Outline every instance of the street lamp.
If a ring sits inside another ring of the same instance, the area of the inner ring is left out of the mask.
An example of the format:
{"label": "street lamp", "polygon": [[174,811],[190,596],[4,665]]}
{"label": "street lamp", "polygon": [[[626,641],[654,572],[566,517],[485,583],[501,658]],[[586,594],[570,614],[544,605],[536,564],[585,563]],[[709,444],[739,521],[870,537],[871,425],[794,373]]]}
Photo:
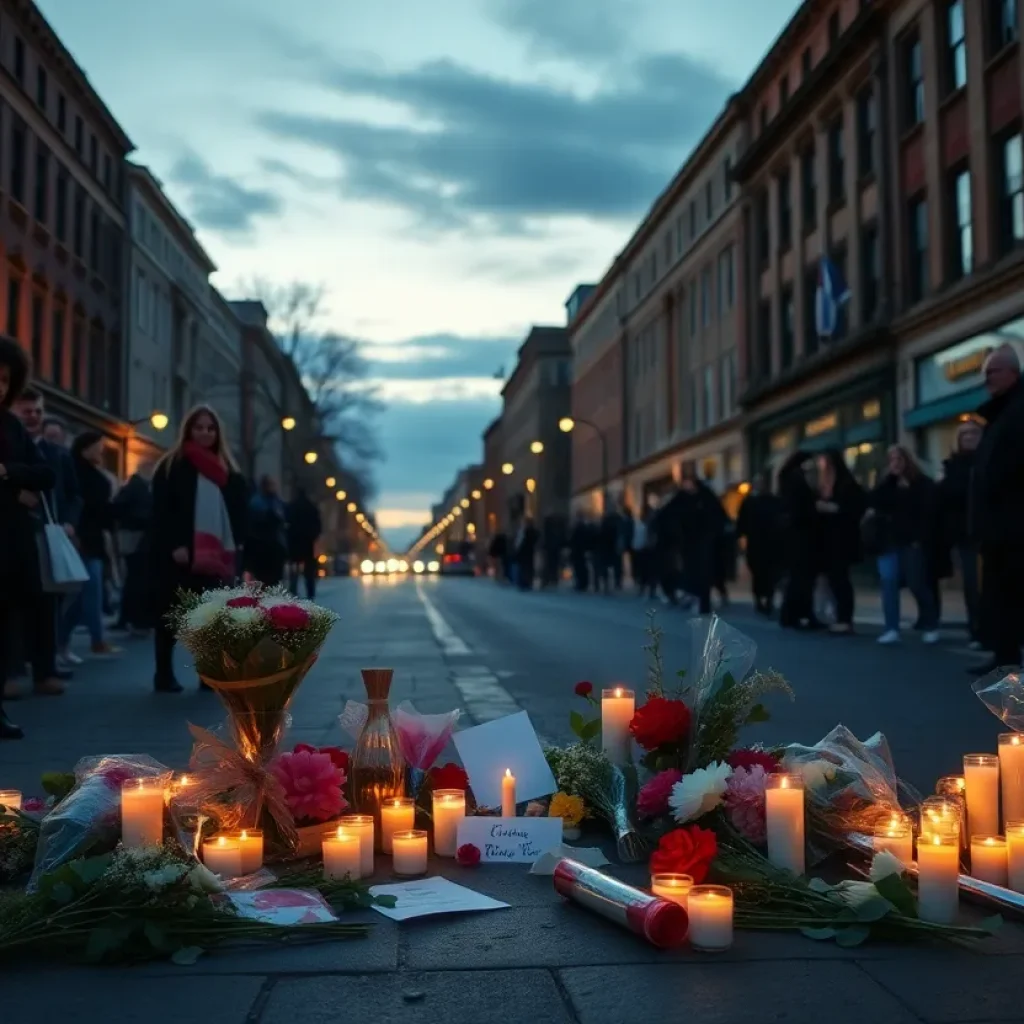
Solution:
{"label": "street lamp", "polygon": [[469,499],[463,498],[460,502],[461,508],[467,508],[471,505]]}
{"label": "street lamp", "polygon": [[335,495],[337,500],[340,502],[345,500],[348,494],[343,490],[338,490]]}
{"label": "street lamp", "polygon": [[281,427],[286,431],[294,430],[297,424],[295,418],[290,416],[282,417],[281,423]]}
{"label": "street lamp", "polygon": [[158,411],[154,411],[148,416],[129,421],[129,425],[133,427],[148,423],[156,430],[159,431],[165,430],[169,423],[169,418],[165,413]]}
{"label": "street lamp", "polygon": [[363,513],[357,513],[355,517],[357,522],[362,523],[365,521],[365,517]]}
{"label": "street lamp", "polygon": [[539,454],[543,453],[544,449],[544,443],[538,440],[531,443],[530,447],[530,451],[535,454]]}
{"label": "street lamp", "polygon": [[330,475],[325,482],[327,487],[331,488],[335,487],[336,483],[336,478]]}
{"label": "street lamp", "polygon": [[483,481],[483,485],[484,489],[489,490],[494,487],[494,479],[488,478]]}
{"label": "street lamp", "polygon": [[575,421],[570,417],[564,417],[559,420],[558,426],[560,430],[565,433],[571,433],[575,426]]}
{"label": "street lamp", "polygon": [[318,454],[314,451],[307,451],[304,455],[304,459],[307,464],[312,465],[316,462],[318,458]]}
{"label": "street lamp", "polygon": [[507,462],[502,465],[501,470],[504,475],[510,475],[514,472],[514,468],[513,463]]}
{"label": "street lamp", "polygon": [[347,506],[347,511],[350,513],[355,513],[357,510],[357,506],[355,502],[349,502]]}
{"label": "street lamp", "polygon": [[474,489],[471,495],[474,500],[478,500],[482,497],[482,492],[478,489]]}
{"label": "street lamp", "polygon": [[528,478],[525,482],[525,485],[528,492],[533,493],[536,489],[536,480],[532,478]]}
{"label": "street lamp", "polygon": [[576,420],[571,417],[562,417],[558,424],[560,430],[565,433],[570,433],[578,426],[584,426],[589,428],[597,434],[601,444],[602,480],[602,499],[606,503],[608,491],[608,448],[606,435],[603,431],[590,421],[583,419]]}

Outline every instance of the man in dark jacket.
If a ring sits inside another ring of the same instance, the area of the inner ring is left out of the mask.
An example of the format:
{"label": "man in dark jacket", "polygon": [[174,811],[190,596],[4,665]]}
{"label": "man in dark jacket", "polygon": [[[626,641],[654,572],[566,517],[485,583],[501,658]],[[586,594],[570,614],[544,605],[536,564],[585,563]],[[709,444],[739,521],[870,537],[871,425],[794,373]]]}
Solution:
{"label": "man in dark jacket", "polygon": [[979,546],[982,566],[981,629],[984,643],[994,652],[992,661],[975,669],[981,675],[998,667],[1021,665],[1021,644],[1024,637],[1024,535],[1020,530],[1024,519],[1024,387],[1019,356],[1011,346],[1005,344],[989,356],[984,367],[985,383],[991,397],[978,411],[986,424],[976,453],[970,488],[969,525],[971,539]]}
{"label": "man in dark jacket", "polygon": [[304,489],[298,488],[294,499],[288,504],[286,512],[287,517],[290,570],[290,588],[292,593],[297,595],[300,567],[304,579],[307,599],[312,601],[315,597],[317,574],[317,565],[315,557],[315,545],[322,531],[321,514]]}

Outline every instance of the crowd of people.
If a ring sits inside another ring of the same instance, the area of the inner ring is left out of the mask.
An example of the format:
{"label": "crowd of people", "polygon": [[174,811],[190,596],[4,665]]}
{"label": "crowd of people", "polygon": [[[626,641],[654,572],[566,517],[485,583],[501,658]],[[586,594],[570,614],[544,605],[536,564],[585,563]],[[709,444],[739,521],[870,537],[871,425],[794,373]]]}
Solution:
{"label": "crowd of people", "polygon": [[725,606],[741,545],[748,565],[756,611],[768,617],[777,611],[782,628],[848,634],[854,630],[856,568],[873,561],[881,591],[884,628],[877,641],[887,646],[901,642],[901,592],[909,589],[917,606],[916,628],[927,645],[940,641],[941,583],[958,572],[963,587],[970,647],[990,655],[970,671],[981,675],[1000,666],[1019,666],[1024,630],[1024,541],[1018,531],[1024,520],[1024,384],[1017,350],[1007,344],[988,355],[983,370],[990,399],[958,426],[955,445],[937,480],[928,475],[908,448],[896,444],[889,449],[885,469],[873,488],[857,482],[839,450],[796,451],[780,466],[774,480],[767,473],[755,477],[734,521],[691,463],[683,464],[677,491],[637,516],[626,506],[612,507],[598,519],[579,513],[568,530],[551,521],[538,528],[524,516],[508,534],[494,536],[489,549],[496,576],[532,590],[538,561],[542,586],[556,586],[567,562],[576,590],[607,592],[622,588],[628,570],[638,594],[710,613],[715,590]]}
{"label": "crowd of people", "polygon": [[[110,632],[154,637],[154,689],[159,693],[181,693],[173,668],[174,637],[165,620],[179,589],[203,590],[231,583],[243,575],[268,585],[288,583],[295,593],[304,576],[306,596],[313,599],[318,575],[314,548],[322,529],[317,506],[301,487],[286,505],[273,478],[264,476],[254,488],[239,470],[215,409],[206,405],[196,407],[184,419],[177,441],[157,462],[143,462],[123,485],[104,465],[104,435],[86,430],[69,439],[64,422],[47,414],[43,395],[31,385],[28,357],[16,340],[0,335],[0,695],[0,739],[19,739],[24,733],[7,715],[7,703],[23,696],[23,676],[32,695],[60,697],[84,658],[73,649],[73,637],[81,627],[89,633],[88,658],[116,658],[123,650],[109,641]],[[48,576],[46,525],[61,528],[82,561],[81,583],[57,587]]]}

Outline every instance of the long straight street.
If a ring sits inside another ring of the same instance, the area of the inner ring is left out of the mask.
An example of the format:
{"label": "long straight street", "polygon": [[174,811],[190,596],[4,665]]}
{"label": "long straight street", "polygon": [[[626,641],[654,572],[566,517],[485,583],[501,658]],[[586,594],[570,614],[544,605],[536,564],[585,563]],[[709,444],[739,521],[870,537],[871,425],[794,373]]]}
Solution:
{"label": "long straight street", "polygon": [[[431,870],[510,904],[510,910],[395,924],[368,910],[351,916],[372,923],[370,936],[345,943],[212,953],[190,968],[156,964],[132,970],[34,968],[5,979],[3,1020],[18,1024],[42,1017],[88,1023],[107,1020],[116,999],[119,1022],[183,1024],[214,1019],[230,1024],[284,1024],[300,1013],[304,1024],[350,1019],[411,1024],[476,1024],[491,1017],[497,1004],[507,1024],[620,1024],[644,1004],[644,1019],[670,1018],[683,1004],[694,1022],[818,1021],[826,1004],[835,1019],[947,1024],[1021,1017],[1013,970],[1024,947],[1024,930],[1011,924],[985,945],[984,955],[922,946],[909,951],[877,944],[850,951],[790,934],[739,933],[733,951],[716,957],[661,952],[555,896],[549,879],[533,877],[517,865],[465,869],[435,861]],[[409,698],[425,713],[464,708],[463,727],[523,708],[543,738],[566,741],[575,682],[644,684],[646,604],[631,596],[605,598],[564,592],[523,594],[482,579],[364,578],[329,582],[322,597],[342,618],[294,702],[290,741],[352,745],[336,721],[346,700],[363,698],[358,669],[376,664],[396,668],[392,705]],[[998,725],[970,692],[962,637],[953,634],[937,649],[907,639],[901,648],[878,648],[871,630],[847,639],[787,634],[738,605],[726,618],[759,644],[758,665],[783,671],[797,693],[795,704],[772,704],[773,722],[760,728],[760,739],[814,741],[840,721],[862,736],[881,728],[891,740],[901,774],[928,790],[938,774],[957,770],[963,752],[994,750]],[[81,755],[144,751],[177,768],[186,763],[190,746],[186,723],[214,726],[222,718],[216,697],[190,688],[181,697],[152,694],[150,645],[131,641],[119,659],[84,664],[65,698],[24,701],[13,707],[29,738],[0,746],[0,784],[37,794],[40,772],[70,768]],[[687,615],[667,608],[658,613],[667,672],[688,664]],[[610,869],[635,884],[647,884],[645,864]],[[376,881],[390,880],[386,861],[379,859]],[[179,677],[191,679],[185,657],[179,653]],[[593,833],[583,844],[603,842],[604,833]]]}

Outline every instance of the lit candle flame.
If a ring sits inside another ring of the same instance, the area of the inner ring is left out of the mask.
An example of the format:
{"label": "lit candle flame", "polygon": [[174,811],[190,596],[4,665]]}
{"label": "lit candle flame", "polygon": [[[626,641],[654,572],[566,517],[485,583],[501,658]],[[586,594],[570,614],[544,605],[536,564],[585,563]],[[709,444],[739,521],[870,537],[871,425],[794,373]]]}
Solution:
{"label": "lit candle flame", "polygon": [[226,838],[222,836],[218,838],[218,847],[222,847],[226,845]]}
{"label": "lit candle flame", "polygon": [[614,690],[614,694],[616,698],[620,698],[622,695],[622,688],[618,687]]}
{"label": "lit candle flame", "polygon": [[345,837],[345,833],[343,827],[339,826],[337,829],[336,838],[340,840]]}
{"label": "lit candle flame", "polygon": [[243,830],[241,833],[240,837],[241,841],[247,841],[249,837],[247,831]]}
{"label": "lit candle flame", "polygon": [[511,778],[512,776],[511,770],[507,768],[505,772],[505,777]]}

